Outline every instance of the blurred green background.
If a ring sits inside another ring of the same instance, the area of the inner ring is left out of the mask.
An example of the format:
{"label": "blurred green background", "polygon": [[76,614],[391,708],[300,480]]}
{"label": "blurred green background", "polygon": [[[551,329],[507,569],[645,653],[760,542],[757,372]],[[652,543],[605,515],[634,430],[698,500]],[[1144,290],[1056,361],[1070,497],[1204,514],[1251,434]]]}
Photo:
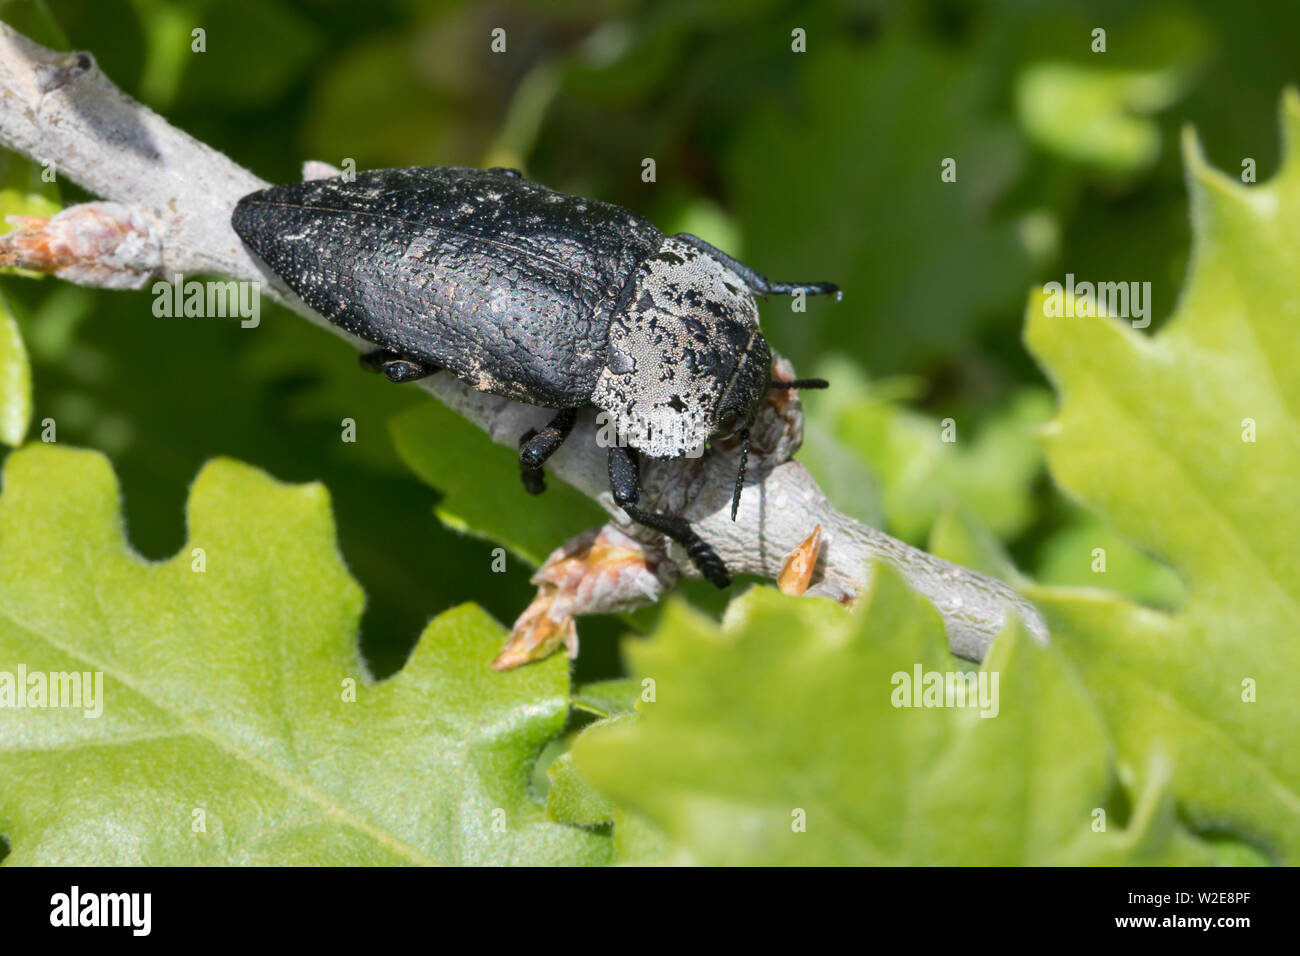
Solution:
{"label": "blurred green background", "polygon": [[[875,2],[438,3],[413,0],[9,0],[0,16],[50,46],[91,50],[116,84],[269,181],[294,181],[305,158],[367,168],[408,165],[510,165],[555,188],[629,206],[668,232],[693,231],[776,279],[835,280],[845,291],[843,303],[811,301],[804,315],[773,299],[763,307],[765,334],[806,375],[827,375],[833,390],[810,398],[804,458],[841,509],[924,547],[938,519],[956,515],[1002,548],[1026,575],[1048,583],[1090,584],[1089,548],[1105,544],[1111,561],[1106,584],[1159,607],[1179,603],[1178,578],[1063,498],[1046,478],[1034,433],[1054,402],[1020,340],[1025,295],[1033,284],[1065,277],[1152,282],[1154,328],[1174,309],[1190,238],[1177,131],[1194,123],[1213,162],[1234,174],[1249,156],[1264,180],[1277,165],[1275,112],[1281,88],[1296,77],[1290,38],[1300,33],[1300,3],[1256,2]],[[344,558],[368,594],[362,644],[378,675],[397,669],[429,617],[461,601],[476,601],[508,625],[532,598],[527,562],[491,573],[492,541],[448,529],[433,513],[440,496],[399,457],[389,432],[390,417],[428,399],[357,371],[352,349],[286,311],[267,307],[258,330],[240,330],[236,320],[155,318],[150,292],[110,293],[6,274],[0,292],[18,318],[34,364],[36,419],[55,418],[59,440],[108,452],[122,480],[130,540],[147,557],[164,558],[183,543],[186,490],[204,460],[234,455],[286,481],[322,480],[332,493]],[[69,184],[52,196],[28,161],[5,159],[4,211],[87,198]],[[582,621],[581,681],[619,672],[613,639],[627,621]],[[594,510],[561,506],[554,545],[593,522]],[[508,449],[498,470],[522,503]],[[701,586],[687,592],[715,612],[722,598]],[[357,443],[338,440],[343,417],[357,420]],[[489,50],[491,30],[506,30],[506,53]],[[956,423],[957,443],[937,440],[945,418]],[[807,53],[791,52],[793,29],[806,30]],[[193,27],[205,29],[205,53],[190,50]],[[1106,29],[1106,53],[1092,52],[1094,28]],[[657,182],[642,182],[645,157],[656,160]],[[956,159],[956,182],[941,181],[944,159]]]}

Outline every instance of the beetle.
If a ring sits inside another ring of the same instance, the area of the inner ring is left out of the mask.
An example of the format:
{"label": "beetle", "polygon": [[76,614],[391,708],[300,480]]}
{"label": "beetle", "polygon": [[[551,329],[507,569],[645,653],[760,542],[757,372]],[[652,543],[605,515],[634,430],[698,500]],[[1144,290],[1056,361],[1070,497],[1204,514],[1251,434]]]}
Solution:
{"label": "beetle", "polygon": [[639,507],[639,454],[670,459],[698,453],[710,439],[739,436],[742,450],[731,510],[734,521],[744,480],[749,431],[768,388],[826,387],[821,380],[771,382],[771,352],[760,330],[755,295],[841,293],[834,284],[773,282],[692,234],[665,235],[645,219],[619,206],[554,191],[506,168],[413,167],[274,186],[245,196],[235,205],[231,222],[240,239],[316,312],[377,347],[361,357],[362,365],[400,384],[446,370],[476,389],[558,411],[546,426],[521,436],[519,458],[523,482],[530,494],[543,491],[542,466],[569,436],[579,410],[590,405],[612,417],[619,438],[607,452],[612,496],[631,519],[680,543],[705,579],[723,588],[732,580],[723,562],[685,519]]}

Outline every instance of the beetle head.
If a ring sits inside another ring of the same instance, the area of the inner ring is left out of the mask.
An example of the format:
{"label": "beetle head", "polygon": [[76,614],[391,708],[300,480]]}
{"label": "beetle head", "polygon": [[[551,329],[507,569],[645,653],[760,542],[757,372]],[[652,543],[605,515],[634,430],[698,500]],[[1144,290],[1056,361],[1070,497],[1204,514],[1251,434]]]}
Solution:
{"label": "beetle head", "polygon": [[698,455],[707,440],[742,432],[752,424],[770,382],[771,353],[759,329],[757,307],[743,280],[707,253],[670,237],[656,254],[640,265],[628,303],[611,321],[607,364],[592,393],[592,404],[610,415],[622,441],[651,457],[666,458]]}

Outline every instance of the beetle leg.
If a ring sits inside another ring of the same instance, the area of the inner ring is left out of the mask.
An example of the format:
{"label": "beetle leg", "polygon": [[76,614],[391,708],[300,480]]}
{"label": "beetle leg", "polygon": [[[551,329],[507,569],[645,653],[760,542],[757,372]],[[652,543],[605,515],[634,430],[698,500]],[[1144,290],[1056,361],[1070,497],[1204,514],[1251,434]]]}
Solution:
{"label": "beetle leg", "polygon": [[360,364],[365,370],[384,373],[391,382],[398,383],[411,381],[430,376],[440,370],[439,366],[418,361],[389,350],[380,349],[360,355]]}
{"label": "beetle leg", "polygon": [[835,294],[838,301],[843,295],[838,286],[830,282],[803,283],[773,282],[752,268],[740,262],[698,237],[688,233],[679,233],[672,237],[694,247],[716,259],[743,279],[751,292],[763,296],[777,294],[792,294],[802,293],[809,295]]}
{"label": "beetle leg", "polygon": [[697,569],[705,579],[719,588],[729,587],[732,579],[724,564],[711,547],[690,526],[689,522],[679,517],[643,510],[636,506],[639,496],[639,462],[635,450],[614,446],[609,449],[609,474],[611,487],[615,500],[634,521],[662,533],[683,546]]}
{"label": "beetle leg", "polygon": [[519,458],[523,483],[528,494],[539,494],[545,490],[542,468],[547,459],[559,449],[570,433],[576,420],[577,408],[560,410],[542,431],[531,429],[521,437]]}

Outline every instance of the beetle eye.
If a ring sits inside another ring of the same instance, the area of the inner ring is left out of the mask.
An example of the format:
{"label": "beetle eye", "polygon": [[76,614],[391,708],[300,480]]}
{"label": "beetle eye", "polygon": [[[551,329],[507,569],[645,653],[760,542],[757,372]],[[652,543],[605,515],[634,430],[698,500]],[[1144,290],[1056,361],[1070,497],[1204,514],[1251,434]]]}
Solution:
{"label": "beetle eye", "polygon": [[737,409],[731,408],[727,408],[719,415],[714,433],[720,437],[726,437],[732,434],[740,423],[741,419],[741,414]]}

